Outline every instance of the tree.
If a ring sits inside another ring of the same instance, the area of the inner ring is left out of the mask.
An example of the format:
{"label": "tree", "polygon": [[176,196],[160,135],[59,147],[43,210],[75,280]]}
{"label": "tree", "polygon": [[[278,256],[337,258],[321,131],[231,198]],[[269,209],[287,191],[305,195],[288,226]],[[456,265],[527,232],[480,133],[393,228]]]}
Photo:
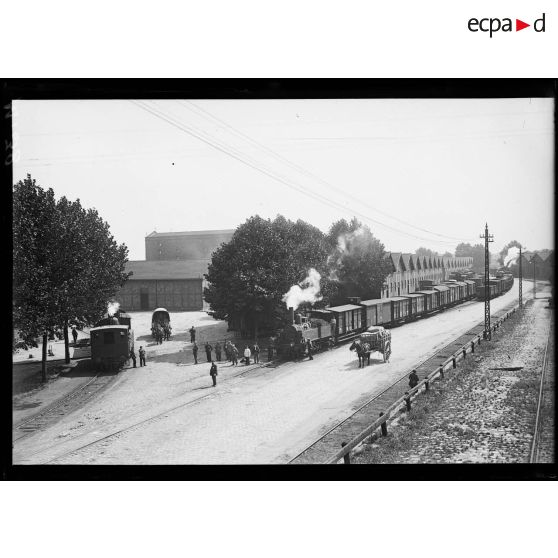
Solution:
{"label": "tree", "polygon": [[300,220],[295,223],[280,216],[273,221],[254,216],[238,227],[231,240],[213,253],[206,277],[208,285],[204,290],[205,299],[210,305],[212,314],[215,318],[228,320],[229,327],[246,332],[251,331],[256,339],[260,328],[275,329],[286,321],[287,308],[282,299],[291,287],[304,279],[311,267],[315,268],[322,276],[321,286],[322,294],[327,300],[331,287],[326,277],[328,249],[323,233],[318,229]]}
{"label": "tree", "polygon": [[384,281],[391,269],[382,243],[374,237],[370,229],[354,218],[349,223],[343,219],[336,222],[331,226],[327,239],[332,252],[329,258],[330,274],[338,282],[338,290],[335,302],[343,304],[348,296],[358,296],[364,299],[379,298]]}
{"label": "tree", "polygon": [[483,244],[477,244],[473,246],[468,243],[460,243],[456,248],[455,253],[455,257],[473,257],[473,269],[479,273],[484,273],[485,261],[485,249]]}
{"label": "tree", "polygon": [[124,271],[127,260],[128,250],[124,244],[118,245],[111,234],[109,226],[99,215],[95,209],[83,209],[79,199],[73,202],[63,196],[56,205],[61,226],[57,245],[59,249],[55,270],[60,314],[57,322],[64,330],[66,353],[66,361],[69,362],[68,336],[68,327],[74,325],[80,328],[94,323],[106,312],[107,302],[113,298],[130,275]]}
{"label": "tree", "polygon": [[15,184],[13,199],[13,308],[14,327],[20,330],[21,337],[27,342],[31,342],[38,337],[42,337],[43,344],[42,357],[42,380],[47,380],[46,357],[48,333],[56,319],[56,286],[53,282],[53,260],[48,248],[53,245],[58,227],[53,189],[44,190],[37,185],[34,179],[28,174],[26,179]]}
{"label": "tree", "polygon": [[426,258],[433,257],[437,257],[439,256],[438,252],[436,252],[430,249],[423,247],[419,247],[415,252],[416,256],[421,257],[419,258],[428,257]]}
{"label": "tree", "polygon": [[28,174],[26,179],[17,183],[14,188],[14,325],[18,328],[25,340],[43,335],[43,380],[46,380],[46,348],[48,332],[58,327],[63,327],[65,332],[66,354],[68,361],[67,326],[73,324],[80,326],[93,324],[106,311],[107,303],[116,293],[128,276],[124,271],[128,251],[125,245],[118,246],[110,234],[109,225],[101,219],[96,210],[82,208],[79,200],[72,202],[63,197],[57,204],[52,189],[45,191],[37,185],[34,179]]}

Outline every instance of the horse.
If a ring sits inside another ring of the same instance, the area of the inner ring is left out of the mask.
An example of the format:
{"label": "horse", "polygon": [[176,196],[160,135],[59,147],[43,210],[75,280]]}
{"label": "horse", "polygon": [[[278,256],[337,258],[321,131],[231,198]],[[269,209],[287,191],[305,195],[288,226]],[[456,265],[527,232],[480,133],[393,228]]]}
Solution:
{"label": "horse", "polygon": [[362,343],[356,339],[349,348],[351,351],[356,349],[359,361],[359,368],[364,367],[365,358],[367,360],[367,365],[371,364],[370,363],[371,349],[369,343]]}

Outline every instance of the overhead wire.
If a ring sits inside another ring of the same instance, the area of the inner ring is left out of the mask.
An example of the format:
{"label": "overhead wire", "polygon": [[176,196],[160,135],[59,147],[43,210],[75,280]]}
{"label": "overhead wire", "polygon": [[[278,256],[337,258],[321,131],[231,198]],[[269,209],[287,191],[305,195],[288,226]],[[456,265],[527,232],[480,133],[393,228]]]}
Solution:
{"label": "overhead wire", "polygon": [[155,106],[136,100],[132,100],[133,103],[143,110],[185,132],[225,154],[283,184],[294,190],[335,209],[340,209],[344,212],[355,215],[366,221],[404,235],[431,243],[450,245],[454,246],[455,242],[436,240],[419,236],[397,228],[379,221],[352,208],[346,207],[341,204],[304,187],[294,181],[266,168],[258,161],[250,161],[250,157],[227,144],[218,140],[206,133],[185,124],[175,117],[166,113]]}
{"label": "overhead wire", "polygon": [[354,196],[349,192],[343,190],[324,179],[316,175],[302,166],[287,159],[270,148],[264,145],[245,134],[201,107],[190,101],[178,101],[187,108],[194,107],[209,117],[213,120],[231,130],[233,133],[259,148],[270,154],[275,158],[301,173],[319,182],[334,191],[352,199],[362,205],[373,211],[400,223],[425,233],[448,239],[455,241],[470,241],[473,239],[467,239],[445,235],[417,226],[372,206],[361,199]]}

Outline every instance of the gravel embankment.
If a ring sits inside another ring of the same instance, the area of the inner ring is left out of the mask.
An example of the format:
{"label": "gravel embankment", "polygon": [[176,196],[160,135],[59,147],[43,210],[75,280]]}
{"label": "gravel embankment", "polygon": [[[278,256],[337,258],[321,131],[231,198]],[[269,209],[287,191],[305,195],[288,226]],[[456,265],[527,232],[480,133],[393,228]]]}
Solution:
{"label": "gravel embankment", "polygon": [[[366,445],[354,459],[353,463],[522,463],[528,461],[535,419],[542,360],[550,322],[550,310],[546,309],[546,299],[528,303],[522,316],[518,315],[505,323],[494,336],[492,342],[486,343],[442,381],[434,383],[429,393],[419,395],[409,416],[400,416],[397,424],[390,428],[388,437]],[[540,462],[552,461],[554,453],[553,425],[549,419],[545,425]],[[548,373],[554,375],[554,359],[551,351]],[[547,406],[552,406],[549,416],[554,415],[553,400]]]}

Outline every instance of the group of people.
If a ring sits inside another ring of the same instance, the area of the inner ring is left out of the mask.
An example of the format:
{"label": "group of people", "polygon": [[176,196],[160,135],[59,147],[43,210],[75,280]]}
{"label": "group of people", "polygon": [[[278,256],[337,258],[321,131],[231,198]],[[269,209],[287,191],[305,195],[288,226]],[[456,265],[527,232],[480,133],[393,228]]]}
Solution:
{"label": "group of people", "polygon": [[162,324],[158,323],[152,323],[152,333],[156,340],[156,344],[162,344],[163,340],[168,341],[171,337],[172,329],[170,323],[166,322]]}
{"label": "group of people", "polygon": [[[216,343],[214,348],[208,341],[204,344],[204,348],[206,355],[207,362],[214,362],[211,352],[215,351],[215,361],[221,361],[224,351],[227,362],[228,360],[233,365],[237,365],[239,361],[240,352],[234,344],[228,340],[225,340],[223,346],[218,340]],[[257,342],[250,348],[246,344],[241,361],[247,365],[251,363],[252,359],[255,364],[259,363],[260,348]],[[194,339],[193,341],[192,352],[195,364],[198,364],[198,357],[199,347]]]}
{"label": "group of people", "polygon": [[[140,361],[140,367],[142,366],[146,366],[146,362],[145,355],[146,357],[145,349],[141,345],[138,352],[139,353]],[[133,363],[133,367],[136,368],[136,356],[134,350],[133,346],[130,352],[129,358],[131,358]]]}

